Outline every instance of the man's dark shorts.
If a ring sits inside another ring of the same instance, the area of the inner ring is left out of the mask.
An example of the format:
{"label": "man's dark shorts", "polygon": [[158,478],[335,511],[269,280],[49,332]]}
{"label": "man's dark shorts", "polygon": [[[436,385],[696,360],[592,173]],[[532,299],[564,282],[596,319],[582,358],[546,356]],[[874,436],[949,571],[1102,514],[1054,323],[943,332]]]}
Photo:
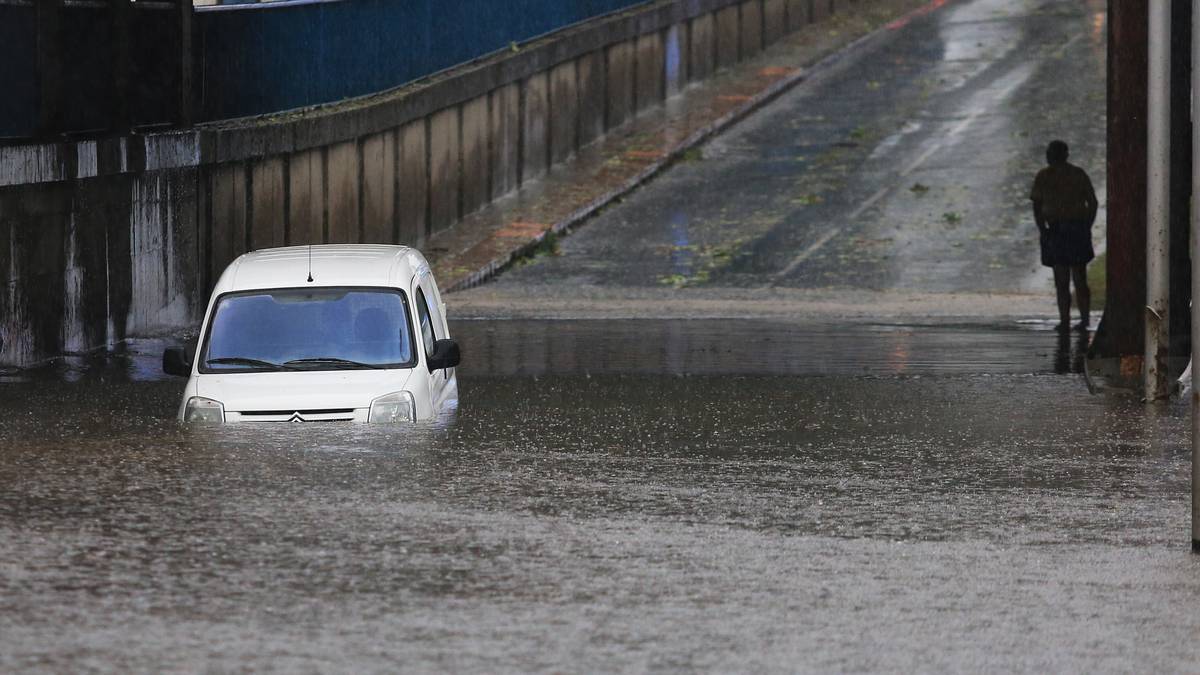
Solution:
{"label": "man's dark shorts", "polygon": [[1059,266],[1083,266],[1095,258],[1091,235],[1091,225],[1086,221],[1067,221],[1051,224],[1040,236],[1041,252],[1041,261],[1044,266],[1054,267]]}

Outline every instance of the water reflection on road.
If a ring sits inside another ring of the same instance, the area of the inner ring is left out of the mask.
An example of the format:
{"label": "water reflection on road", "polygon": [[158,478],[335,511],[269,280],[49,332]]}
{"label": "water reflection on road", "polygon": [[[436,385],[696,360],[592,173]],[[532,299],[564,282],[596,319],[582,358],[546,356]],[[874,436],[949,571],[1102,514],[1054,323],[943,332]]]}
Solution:
{"label": "water reflection on road", "polygon": [[1195,663],[1200,570],[1186,552],[1188,461],[1184,408],[1147,409],[1135,400],[1088,394],[1079,376],[1056,376],[1057,336],[1034,326],[830,326],[759,322],[470,322],[456,326],[466,354],[458,415],[412,429],[311,425],[186,429],[169,420],[182,383],[152,379],[156,345],[136,345],[128,356],[7,378],[0,394],[0,670],[407,670],[495,671],[897,669],[1186,670]]}

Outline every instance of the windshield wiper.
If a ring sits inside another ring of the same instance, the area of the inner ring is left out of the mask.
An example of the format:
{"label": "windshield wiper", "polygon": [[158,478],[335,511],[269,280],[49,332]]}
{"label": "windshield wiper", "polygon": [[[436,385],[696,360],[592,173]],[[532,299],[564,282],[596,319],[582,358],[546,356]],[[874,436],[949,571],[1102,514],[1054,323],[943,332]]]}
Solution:
{"label": "windshield wiper", "polygon": [[327,365],[351,368],[382,369],[383,366],[365,363],[334,357],[315,357],[311,358],[297,359],[288,361],[283,364],[284,367],[292,366],[313,365]]}
{"label": "windshield wiper", "polygon": [[280,364],[268,361],[258,359],[243,357],[221,357],[206,360],[205,365],[239,365],[257,368],[264,368],[274,370],[294,370],[286,364]]}

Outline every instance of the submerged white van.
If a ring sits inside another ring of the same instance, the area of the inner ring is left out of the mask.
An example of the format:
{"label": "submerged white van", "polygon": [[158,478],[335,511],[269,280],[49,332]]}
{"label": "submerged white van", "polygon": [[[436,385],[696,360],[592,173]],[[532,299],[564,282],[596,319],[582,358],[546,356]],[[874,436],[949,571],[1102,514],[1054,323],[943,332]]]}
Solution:
{"label": "submerged white van", "polygon": [[189,377],[177,416],[187,422],[296,422],[341,421],[391,423],[430,419],[457,403],[456,367],[461,359],[458,345],[450,338],[444,306],[425,257],[412,248],[386,245],[324,245],[267,249],[245,254],[229,265],[215,285],[195,348],[168,348],[163,357],[164,372]]}

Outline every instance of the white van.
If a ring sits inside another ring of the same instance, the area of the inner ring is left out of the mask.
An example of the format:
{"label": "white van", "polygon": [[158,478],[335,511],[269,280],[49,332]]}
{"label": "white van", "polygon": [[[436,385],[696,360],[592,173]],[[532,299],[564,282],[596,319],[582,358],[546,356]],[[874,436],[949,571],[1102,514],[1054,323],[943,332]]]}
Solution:
{"label": "white van", "polygon": [[450,338],[444,306],[425,257],[409,247],[384,245],[325,245],[266,249],[243,255],[228,266],[213,290],[196,347],[167,349],[162,359],[165,373],[189,377],[177,416],[188,422],[291,422],[344,421],[390,423],[430,419],[457,403],[456,367],[461,359],[458,345]]}

